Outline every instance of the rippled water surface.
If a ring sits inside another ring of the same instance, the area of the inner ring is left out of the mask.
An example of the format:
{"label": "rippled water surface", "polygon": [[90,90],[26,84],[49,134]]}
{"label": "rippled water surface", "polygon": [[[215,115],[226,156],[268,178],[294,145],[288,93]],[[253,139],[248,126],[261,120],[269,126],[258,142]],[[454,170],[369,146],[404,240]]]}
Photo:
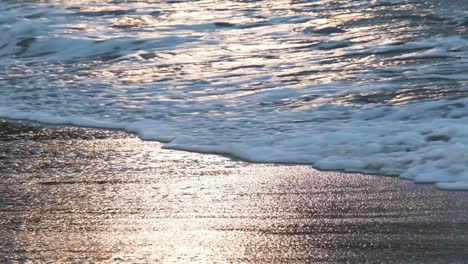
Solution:
{"label": "rippled water surface", "polygon": [[230,154],[252,161],[307,163],[320,168],[398,175],[421,182],[438,182],[441,188],[468,189],[468,88],[468,1],[267,1],[253,0],[207,1],[3,1],[0,6],[0,116],[54,123],[124,129],[139,134],[141,138],[168,141],[167,147],[190,150]]}

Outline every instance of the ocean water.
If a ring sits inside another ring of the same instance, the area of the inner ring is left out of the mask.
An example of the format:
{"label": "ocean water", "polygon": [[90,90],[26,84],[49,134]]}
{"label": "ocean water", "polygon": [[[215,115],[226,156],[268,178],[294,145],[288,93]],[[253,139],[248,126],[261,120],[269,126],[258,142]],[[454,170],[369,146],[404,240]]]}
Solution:
{"label": "ocean water", "polygon": [[142,139],[165,141],[168,148],[232,155],[250,161],[312,164],[315,168],[392,175],[420,182],[436,183],[439,188],[468,190],[468,0],[450,1],[349,1],[263,0],[61,1],[0,1],[0,117],[32,120],[46,123],[121,129],[138,134]]}

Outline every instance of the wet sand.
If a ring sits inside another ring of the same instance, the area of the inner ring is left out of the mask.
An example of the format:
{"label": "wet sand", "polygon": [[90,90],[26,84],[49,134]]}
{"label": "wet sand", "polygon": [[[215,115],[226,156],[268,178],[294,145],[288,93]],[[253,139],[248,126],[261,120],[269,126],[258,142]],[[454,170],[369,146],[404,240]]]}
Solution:
{"label": "wet sand", "polygon": [[430,185],[420,185],[394,178],[378,176],[317,171],[308,166],[296,166],[246,163],[214,155],[206,155],[162,149],[159,142],[145,142],[121,132],[72,128],[45,128],[25,123],[0,121],[0,263],[13,263],[294,263],[337,262],[360,263],[468,263],[468,192],[441,192]]}

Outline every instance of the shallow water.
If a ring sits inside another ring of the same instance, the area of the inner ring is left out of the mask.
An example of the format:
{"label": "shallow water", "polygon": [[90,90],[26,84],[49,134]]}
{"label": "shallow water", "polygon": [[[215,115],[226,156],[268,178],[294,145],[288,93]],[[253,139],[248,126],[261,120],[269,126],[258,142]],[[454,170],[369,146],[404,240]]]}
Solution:
{"label": "shallow water", "polygon": [[468,89],[468,1],[207,1],[8,1],[0,3],[0,116],[49,123],[124,129],[139,134],[142,139],[169,141],[166,147],[196,151],[228,154],[252,161],[307,163],[319,168],[397,175],[420,182],[437,182],[440,188],[468,189],[468,126]]}

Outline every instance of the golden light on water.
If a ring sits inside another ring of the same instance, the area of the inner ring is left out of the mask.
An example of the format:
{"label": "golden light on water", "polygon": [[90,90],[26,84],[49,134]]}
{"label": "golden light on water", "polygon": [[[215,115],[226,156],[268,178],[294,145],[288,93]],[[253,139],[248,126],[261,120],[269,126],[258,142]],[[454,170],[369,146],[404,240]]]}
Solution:
{"label": "golden light on water", "polygon": [[[380,154],[391,161],[384,172],[401,173],[412,162],[427,162],[401,143],[398,147],[384,141],[394,135],[382,129],[377,135],[371,129],[384,111],[367,114],[362,109],[383,106],[384,110],[397,105],[434,100],[466,97],[465,48],[465,16],[436,12],[432,5],[422,11],[422,3],[390,5],[376,1],[227,1],[203,0],[194,1],[57,1],[14,3],[18,15],[0,18],[0,27],[12,40],[0,47],[2,61],[0,66],[0,111],[21,110],[16,117],[61,123],[110,127],[131,130],[146,139],[171,139],[179,134],[183,147],[204,151],[229,151],[250,159],[317,163],[336,154],[342,158],[348,153],[359,154],[352,162],[366,161],[364,166],[336,164],[334,168],[381,172],[384,162],[370,160]],[[0,122],[0,262],[113,263],[222,263],[386,262],[390,259],[426,263],[438,256],[455,256],[455,261],[467,259],[466,221],[468,214],[465,194],[437,192],[430,187],[383,177],[317,171],[308,166],[299,166],[247,163],[221,156],[199,154],[163,149],[160,143],[143,141],[123,133],[71,128],[53,129],[19,128]],[[392,153],[371,149],[367,157],[359,143],[342,146],[332,140],[339,138],[345,144],[348,137],[337,132],[329,140],[311,140],[342,129],[356,139],[370,137],[380,141],[376,148],[396,148]],[[449,123],[467,115],[462,102],[417,115],[451,119]],[[410,113],[400,118],[397,107],[393,115],[383,121],[389,127],[405,124],[398,133],[412,127]],[[417,137],[431,148],[454,140],[446,135],[427,136],[424,132]],[[453,174],[463,174],[463,159],[457,157],[458,165],[446,170]],[[329,153],[315,150],[331,144]],[[419,131],[426,131],[422,121]]]}
{"label": "golden light on water", "polygon": [[[0,211],[4,236],[0,239],[1,247],[14,255],[9,255],[11,259],[20,258],[31,261],[122,263],[274,263],[350,259],[358,261],[365,259],[386,259],[388,252],[382,251],[382,247],[390,247],[392,256],[405,257],[405,251],[398,251],[402,244],[411,249],[411,256],[420,258],[426,252],[414,250],[415,245],[438,239],[445,230],[426,232],[433,224],[454,225],[468,213],[467,208],[452,203],[463,199],[463,194],[435,192],[429,186],[420,186],[390,178],[316,171],[308,166],[249,164],[224,157],[160,149],[161,143],[146,142],[133,138],[120,137],[115,139],[73,140],[53,140],[45,144],[29,141],[26,153],[17,148],[15,155],[22,155],[17,176],[0,171],[4,180],[0,186],[3,199],[17,204],[8,210]],[[83,138],[104,137],[103,132],[88,130],[91,135],[82,135]],[[7,147],[20,147],[8,144],[0,146],[0,154]],[[453,239],[462,239],[462,234],[452,234]],[[449,208],[457,206],[456,216]],[[407,238],[408,232],[419,236]],[[62,133],[80,133],[66,130]]]}
{"label": "golden light on water", "polygon": [[[110,64],[102,69],[96,69],[90,74],[116,84],[157,84],[170,90],[181,91],[171,96],[163,96],[169,100],[176,100],[188,92],[184,89],[196,79],[207,82],[197,85],[208,89],[198,89],[186,100],[207,101],[248,97],[262,91],[279,88],[307,89],[311,86],[332,84],[363,83],[379,77],[372,72],[386,68],[391,71],[392,61],[375,55],[382,52],[374,48],[377,42],[384,46],[392,46],[411,32],[409,25],[395,24],[385,18],[385,9],[376,8],[371,12],[364,8],[357,11],[354,5],[346,8],[327,9],[317,13],[315,9],[330,2],[312,3],[294,3],[289,1],[241,3],[245,13],[239,11],[240,3],[219,1],[199,1],[152,4],[144,2],[136,3],[124,3],[120,5],[100,4],[86,5],[79,11],[92,22],[93,17],[99,14],[109,21],[110,28],[101,24],[84,29],[93,37],[103,41],[111,39],[125,39],[131,30],[132,37],[141,38],[141,50],[136,50],[131,54],[121,57],[119,48],[115,48],[115,53],[103,58]],[[293,104],[299,109],[310,109],[327,102],[342,104],[343,98],[331,98],[327,100],[322,99],[306,103],[299,101]],[[342,33],[313,33],[323,28]],[[153,100],[158,100],[158,96],[144,94]],[[83,23],[69,27],[83,29]],[[412,6],[404,5],[398,9],[407,10]],[[239,88],[240,92],[235,92],[230,87]],[[383,23],[370,23],[380,19]],[[298,22],[281,23],[282,20]],[[119,14],[118,18],[112,18],[113,14]]]}

